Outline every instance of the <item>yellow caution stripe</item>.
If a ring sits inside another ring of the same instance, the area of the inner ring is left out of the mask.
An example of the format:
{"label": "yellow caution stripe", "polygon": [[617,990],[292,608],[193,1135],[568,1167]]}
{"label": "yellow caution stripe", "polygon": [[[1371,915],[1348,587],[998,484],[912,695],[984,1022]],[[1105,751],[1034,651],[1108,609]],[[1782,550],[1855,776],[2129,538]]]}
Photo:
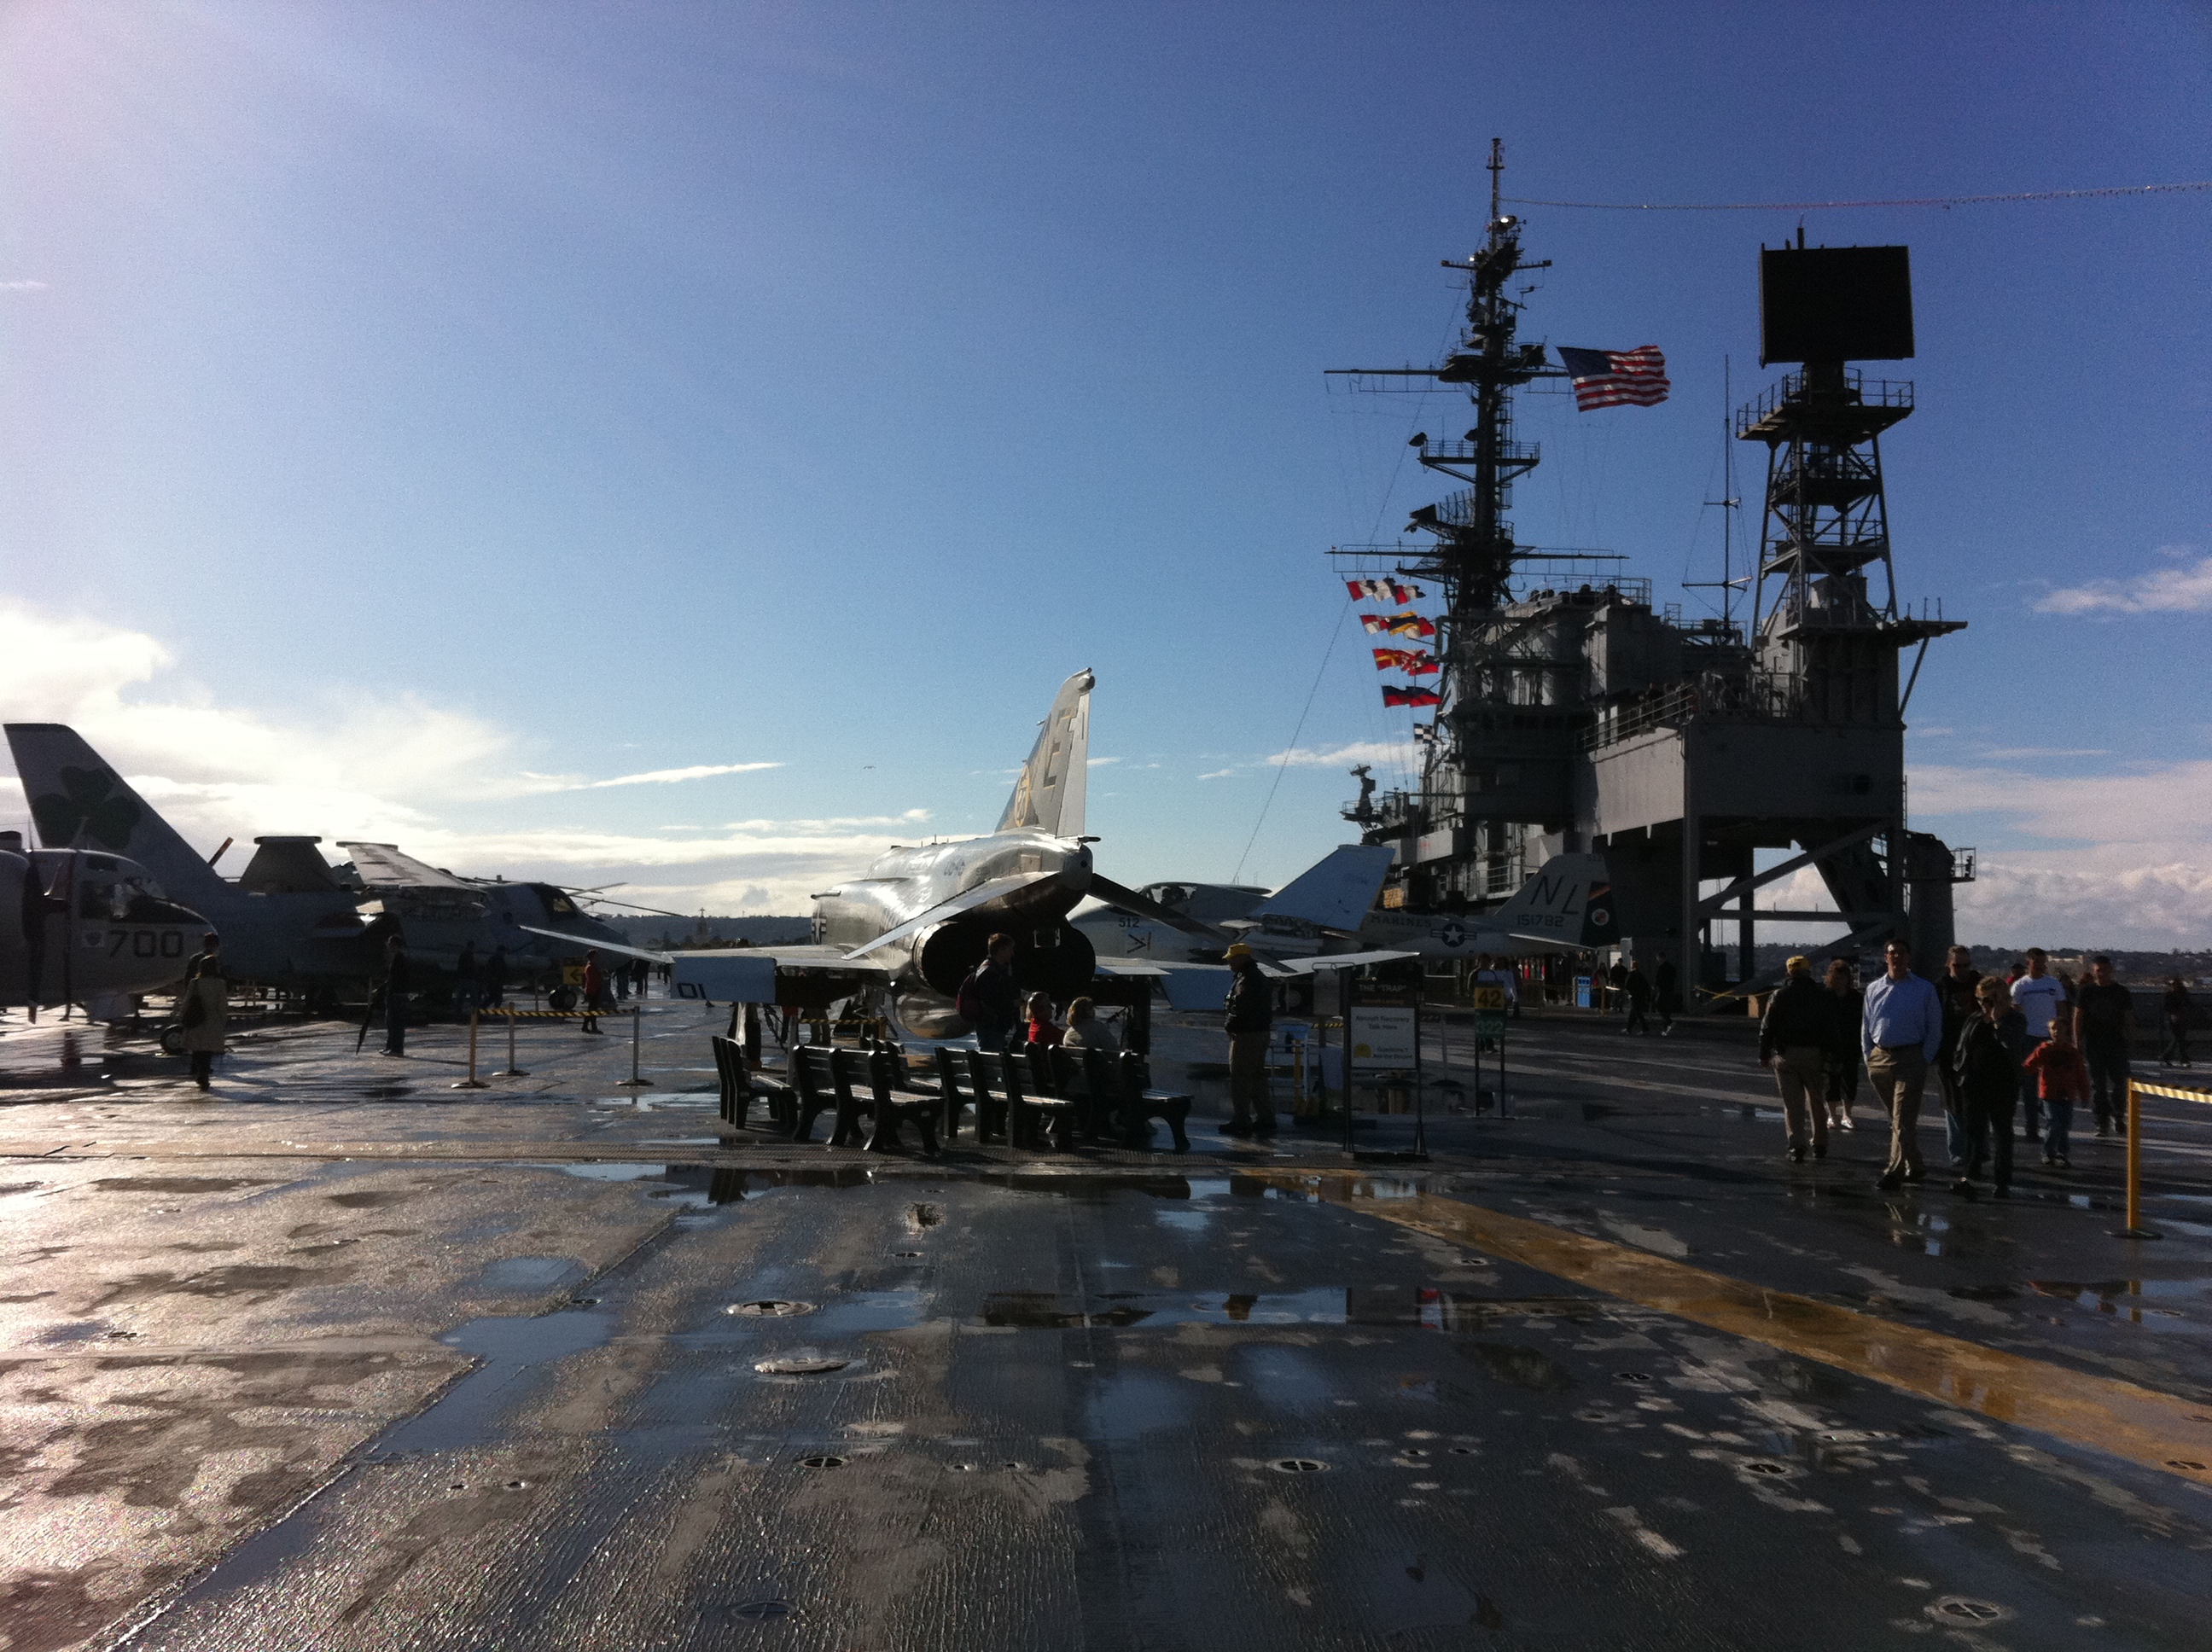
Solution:
{"label": "yellow caution stripe", "polygon": [[2195,1090],[2147,1084],[2138,1080],[2130,1080],[2131,1086],[2138,1094],[2212,1103],[2212,1090]]}
{"label": "yellow caution stripe", "polygon": [[1603,1293],[1992,1418],[2212,1486],[2212,1407],[2120,1380],[2084,1373],[1792,1293],[1770,1290],[1628,1247],[1437,1195],[1380,1193],[1370,1179],[1354,1174],[1261,1169],[1242,1174],[1526,1266]]}

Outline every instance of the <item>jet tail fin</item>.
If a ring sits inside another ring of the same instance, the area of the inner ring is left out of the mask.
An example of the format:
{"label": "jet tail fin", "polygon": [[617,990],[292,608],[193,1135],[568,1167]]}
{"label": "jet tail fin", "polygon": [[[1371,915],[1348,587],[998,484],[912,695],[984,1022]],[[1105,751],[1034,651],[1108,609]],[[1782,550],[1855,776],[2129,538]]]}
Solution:
{"label": "jet tail fin", "polygon": [[1087,769],[1089,696],[1096,678],[1088,669],[1073,674],[1061,685],[998,825],[999,833],[1030,828],[1061,838],[1080,835],[1084,829]]}
{"label": "jet tail fin", "polygon": [[1516,938],[1551,942],[1565,949],[1577,950],[1609,947],[1620,938],[1606,862],[1601,855],[1583,853],[1553,856],[1532,875],[1494,919],[1498,925]]}
{"label": "jet tail fin", "polygon": [[1248,921],[1263,924],[1268,917],[1284,918],[1346,932],[1357,932],[1370,910],[1394,857],[1393,849],[1385,845],[1347,845],[1340,847],[1260,904],[1248,916]]}
{"label": "jet tail fin", "polygon": [[70,727],[55,724],[8,724],[4,732],[43,846],[102,849],[137,860],[158,881],[170,897],[214,918],[236,895],[199,854]]}

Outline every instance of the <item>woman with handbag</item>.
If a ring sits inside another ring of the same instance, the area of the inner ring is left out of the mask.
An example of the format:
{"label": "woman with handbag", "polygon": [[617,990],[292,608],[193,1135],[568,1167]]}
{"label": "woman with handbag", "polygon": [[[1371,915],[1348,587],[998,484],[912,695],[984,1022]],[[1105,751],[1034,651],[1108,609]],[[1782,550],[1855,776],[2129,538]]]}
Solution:
{"label": "woman with handbag", "polygon": [[228,983],[216,938],[210,936],[191,967],[179,1004],[183,1048],[190,1055],[191,1080],[204,1091],[210,1090],[213,1058],[225,1051],[228,1006]]}

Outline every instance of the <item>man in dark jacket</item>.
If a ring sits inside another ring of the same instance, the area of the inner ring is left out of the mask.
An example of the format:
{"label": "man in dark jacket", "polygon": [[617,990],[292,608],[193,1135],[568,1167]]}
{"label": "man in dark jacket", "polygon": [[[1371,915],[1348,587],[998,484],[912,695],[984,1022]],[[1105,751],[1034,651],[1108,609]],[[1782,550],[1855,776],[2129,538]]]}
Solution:
{"label": "man in dark jacket", "polygon": [[961,984],[956,1000],[958,1012],[973,1025],[978,1050],[1003,1051],[1018,1017],[1020,999],[1013,974],[1014,939],[1005,933],[994,933],[988,941],[986,957]]}
{"label": "man in dark jacket", "polygon": [[2089,979],[2076,988],[2076,1025],[2081,1045],[2089,1069],[2096,1134],[2125,1134],[2133,1004],[2130,989],[2117,981],[2110,958],[2100,954],[2090,959]]}
{"label": "man in dark jacket", "polygon": [[2020,1086],[2022,1055],[2027,1040],[2026,1016],[2014,1006],[2005,983],[1990,976],[1977,987],[1978,1013],[1963,1027],[1951,1056],[1968,1133],[1968,1159],[1953,1185],[1953,1193],[1969,1199],[1977,1196],[1972,1178],[1980,1175],[1988,1158],[1995,1192],[2001,1197],[2008,1192],[2013,1169],[2013,1113]]}
{"label": "man in dark jacket", "polygon": [[1640,1031],[1646,1036],[1651,1032],[1647,1017],[1652,998],[1651,985],[1642,971],[1641,961],[1631,963],[1624,985],[1628,1007],[1627,1019],[1623,1029],[1625,1035]]}
{"label": "man in dark jacket", "polygon": [[1759,1060],[1774,1071],[1785,1117],[1788,1157],[1792,1163],[1803,1163],[1808,1155],[1824,1159],[1826,1150],[1826,1114],[1824,1097],[1826,1065],[1833,1012],[1822,987],[1812,976],[1808,959],[1800,955],[1788,959],[1785,981],[1770,999],[1759,1029]]}
{"label": "man in dark jacket", "polygon": [[404,1055],[406,1021],[406,999],[411,986],[410,961],[402,938],[395,933],[389,942],[384,987],[386,1038],[383,1054],[393,1056]]}
{"label": "man in dark jacket", "polygon": [[1276,1127],[1267,1072],[1274,992],[1273,983],[1262,975],[1248,945],[1239,942],[1228,948],[1225,956],[1233,975],[1224,1008],[1224,1029],[1230,1037],[1230,1078],[1232,1120],[1223,1127],[1224,1135],[1273,1136]]}

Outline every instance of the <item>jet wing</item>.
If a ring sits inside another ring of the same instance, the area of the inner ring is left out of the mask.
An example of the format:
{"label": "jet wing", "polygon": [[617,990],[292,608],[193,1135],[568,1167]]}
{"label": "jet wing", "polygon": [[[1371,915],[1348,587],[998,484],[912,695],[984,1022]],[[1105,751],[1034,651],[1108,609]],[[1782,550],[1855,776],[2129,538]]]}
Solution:
{"label": "jet wing", "polygon": [[1279,978],[1287,978],[1419,957],[1417,951],[1407,950],[1376,950],[1356,952],[1318,955],[1291,958],[1257,957],[1262,974]]}
{"label": "jet wing", "polygon": [[476,887],[398,851],[393,845],[340,841],[337,847],[350,852],[354,867],[370,892],[380,895],[396,890],[433,890],[477,899],[483,898]]}
{"label": "jet wing", "polygon": [[675,963],[675,955],[575,934],[572,932],[551,930],[528,925],[516,925],[526,932],[562,942],[572,946],[616,953],[665,965]]}
{"label": "jet wing", "polygon": [[1163,978],[1171,974],[1169,967],[1128,958],[1100,958],[1096,961],[1096,969],[1099,974],[1124,978]]}
{"label": "jet wing", "polygon": [[1086,892],[1113,908],[1225,946],[1230,938],[1223,932],[1170,908],[1093,872]]}
{"label": "jet wing", "polygon": [[847,963],[862,958],[869,953],[901,940],[946,919],[984,905],[995,899],[1059,874],[1052,872],[1035,872],[999,878],[970,888],[878,935],[860,947],[842,956]]}

